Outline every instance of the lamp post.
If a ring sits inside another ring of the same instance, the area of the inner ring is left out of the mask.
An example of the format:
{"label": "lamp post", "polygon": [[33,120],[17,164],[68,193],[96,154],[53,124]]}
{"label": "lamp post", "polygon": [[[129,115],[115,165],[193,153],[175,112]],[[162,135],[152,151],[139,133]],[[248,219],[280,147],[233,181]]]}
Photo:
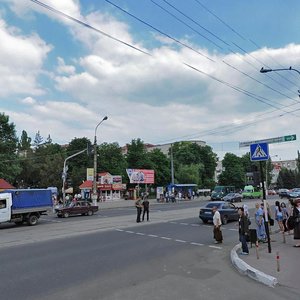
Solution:
{"label": "lamp post", "polygon": [[108,118],[106,115],[97,125],[95,128],[94,139],[94,167],[93,182],[92,197],[93,205],[97,206],[97,197],[98,199],[97,190],[97,153],[97,138],[96,133],[97,135],[97,130],[100,124],[104,121],[108,119]]}
{"label": "lamp post", "polygon": [[[291,66],[288,68],[282,68],[274,69],[266,68],[262,67],[260,70],[260,73],[266,73],[276,71],[274,72],[281,71],[294,71],[298,73],[300,76],[300,71],[294,68],[291,67]],[[298,90],[299,96],[300,98],[300,90]]]}

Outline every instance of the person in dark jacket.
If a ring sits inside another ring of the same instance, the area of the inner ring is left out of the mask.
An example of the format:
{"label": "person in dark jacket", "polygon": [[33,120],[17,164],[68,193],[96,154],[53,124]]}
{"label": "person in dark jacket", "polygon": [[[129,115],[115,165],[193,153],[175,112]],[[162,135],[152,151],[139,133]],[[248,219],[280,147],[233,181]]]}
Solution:
{"label": "person in dark jacket", "polygon": [[146,197],[143,201],[142,206],[143,204],[143,210],[142,221],[144,221],[145,213],[147,216],[147,221],[149,221],[149,202],[147,198]]}
{"label": "person in dark jacket", "polygon": [[249,253],[249,251],[247,243],[247,236],[249,236],[249,224],[248,219],[244,212],[244,208],[242,207],[241,206],[238,210],[239,216],[239,241],[241,242],[242,246],[242,250],[241,255],[248,255]]}
{"label": "person in dark jacket", "polygon": [[294,239],[298,241],[294,246],[295,247],[300,248],[300,213],[300,198],[298,198],[294,200],[293,219],[294,217]]}

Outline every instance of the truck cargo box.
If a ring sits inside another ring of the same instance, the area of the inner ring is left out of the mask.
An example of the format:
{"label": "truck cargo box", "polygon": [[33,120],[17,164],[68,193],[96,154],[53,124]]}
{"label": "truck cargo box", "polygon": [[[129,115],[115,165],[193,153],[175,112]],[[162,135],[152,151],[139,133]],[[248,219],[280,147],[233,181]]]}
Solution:
{"label": "truck cargo box", "polygon": [[51,190],[43,189],[11,189],[9,190],[5,190],[4,193],[11,193],[12,197],[12,209],[14,210],[32,208],[43,208],[48,207],[53,205],[52,200],[52,195]]}

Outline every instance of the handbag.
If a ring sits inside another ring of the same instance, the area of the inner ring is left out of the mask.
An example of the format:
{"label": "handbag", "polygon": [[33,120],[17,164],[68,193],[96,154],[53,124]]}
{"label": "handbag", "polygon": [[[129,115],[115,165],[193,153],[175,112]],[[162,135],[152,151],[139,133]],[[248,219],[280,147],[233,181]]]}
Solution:
{"label": "handbag", "polygon": [[293,230],[295,227],[295,220],[294,216],[289,216],[286,222],[287,227],[289,230]]}
{"label": "handbag", "polygon": [[270,218],[269,221],[270,226],[274,226],[274,219]]}

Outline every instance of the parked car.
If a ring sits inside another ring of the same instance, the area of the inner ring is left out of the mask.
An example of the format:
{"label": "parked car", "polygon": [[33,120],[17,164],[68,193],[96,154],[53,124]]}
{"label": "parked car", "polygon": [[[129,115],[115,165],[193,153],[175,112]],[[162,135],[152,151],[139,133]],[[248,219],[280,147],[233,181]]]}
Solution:
{"label": "parked car", "polygon": [[203,223],[208,223],[208,221],[212,221],[213,219],[213,214],[212,209],[213,207],[217,207],[219,212],[221,216],[222,224],[227,224],[227,222],[232,220],[236,222],[239,218],[238,211],[238,207],[231,203],[229,203],[225,201],[215,201],[213,202],[208,202],[205,206],[200,208],[199,214],[199,218],[201,219]]}
{"label": "parked car", "polygon": [[96,212],[98,211],[98,206],[94,206],[89,203],[90,202],[84,201],[78,201],[75,203],[71,202],[68,206],[59,208],[56,209],[56,213],[58,217],[62,217],[66,218],[70,216],[71,215],[86,215],[91,216]]}
{"label": "parked car", "polygon": [[276,195],[277,194],[275,190],[271,189],[272,190],[268,190],[268,195]]}
{"label": "parked car", "polygon": [[289,192],[287,194],[287,198],[291,199],[298,198],[300,197],[300,188],[294,188]]}
{"label": "parked car", "polygon": [[290,193],[289,189],[286,189],[282,188],[284,189],[279,189],[278,194],[281,199],[283,198],[287,198],[288,196],[289,191]]}
{"label": "parked car", "polygon": [[242,195],[238,193],[230,193],[225,196],[223,198],[224,201],[230,202],[234,203],[232,202],[241,202],[242,200]]}

